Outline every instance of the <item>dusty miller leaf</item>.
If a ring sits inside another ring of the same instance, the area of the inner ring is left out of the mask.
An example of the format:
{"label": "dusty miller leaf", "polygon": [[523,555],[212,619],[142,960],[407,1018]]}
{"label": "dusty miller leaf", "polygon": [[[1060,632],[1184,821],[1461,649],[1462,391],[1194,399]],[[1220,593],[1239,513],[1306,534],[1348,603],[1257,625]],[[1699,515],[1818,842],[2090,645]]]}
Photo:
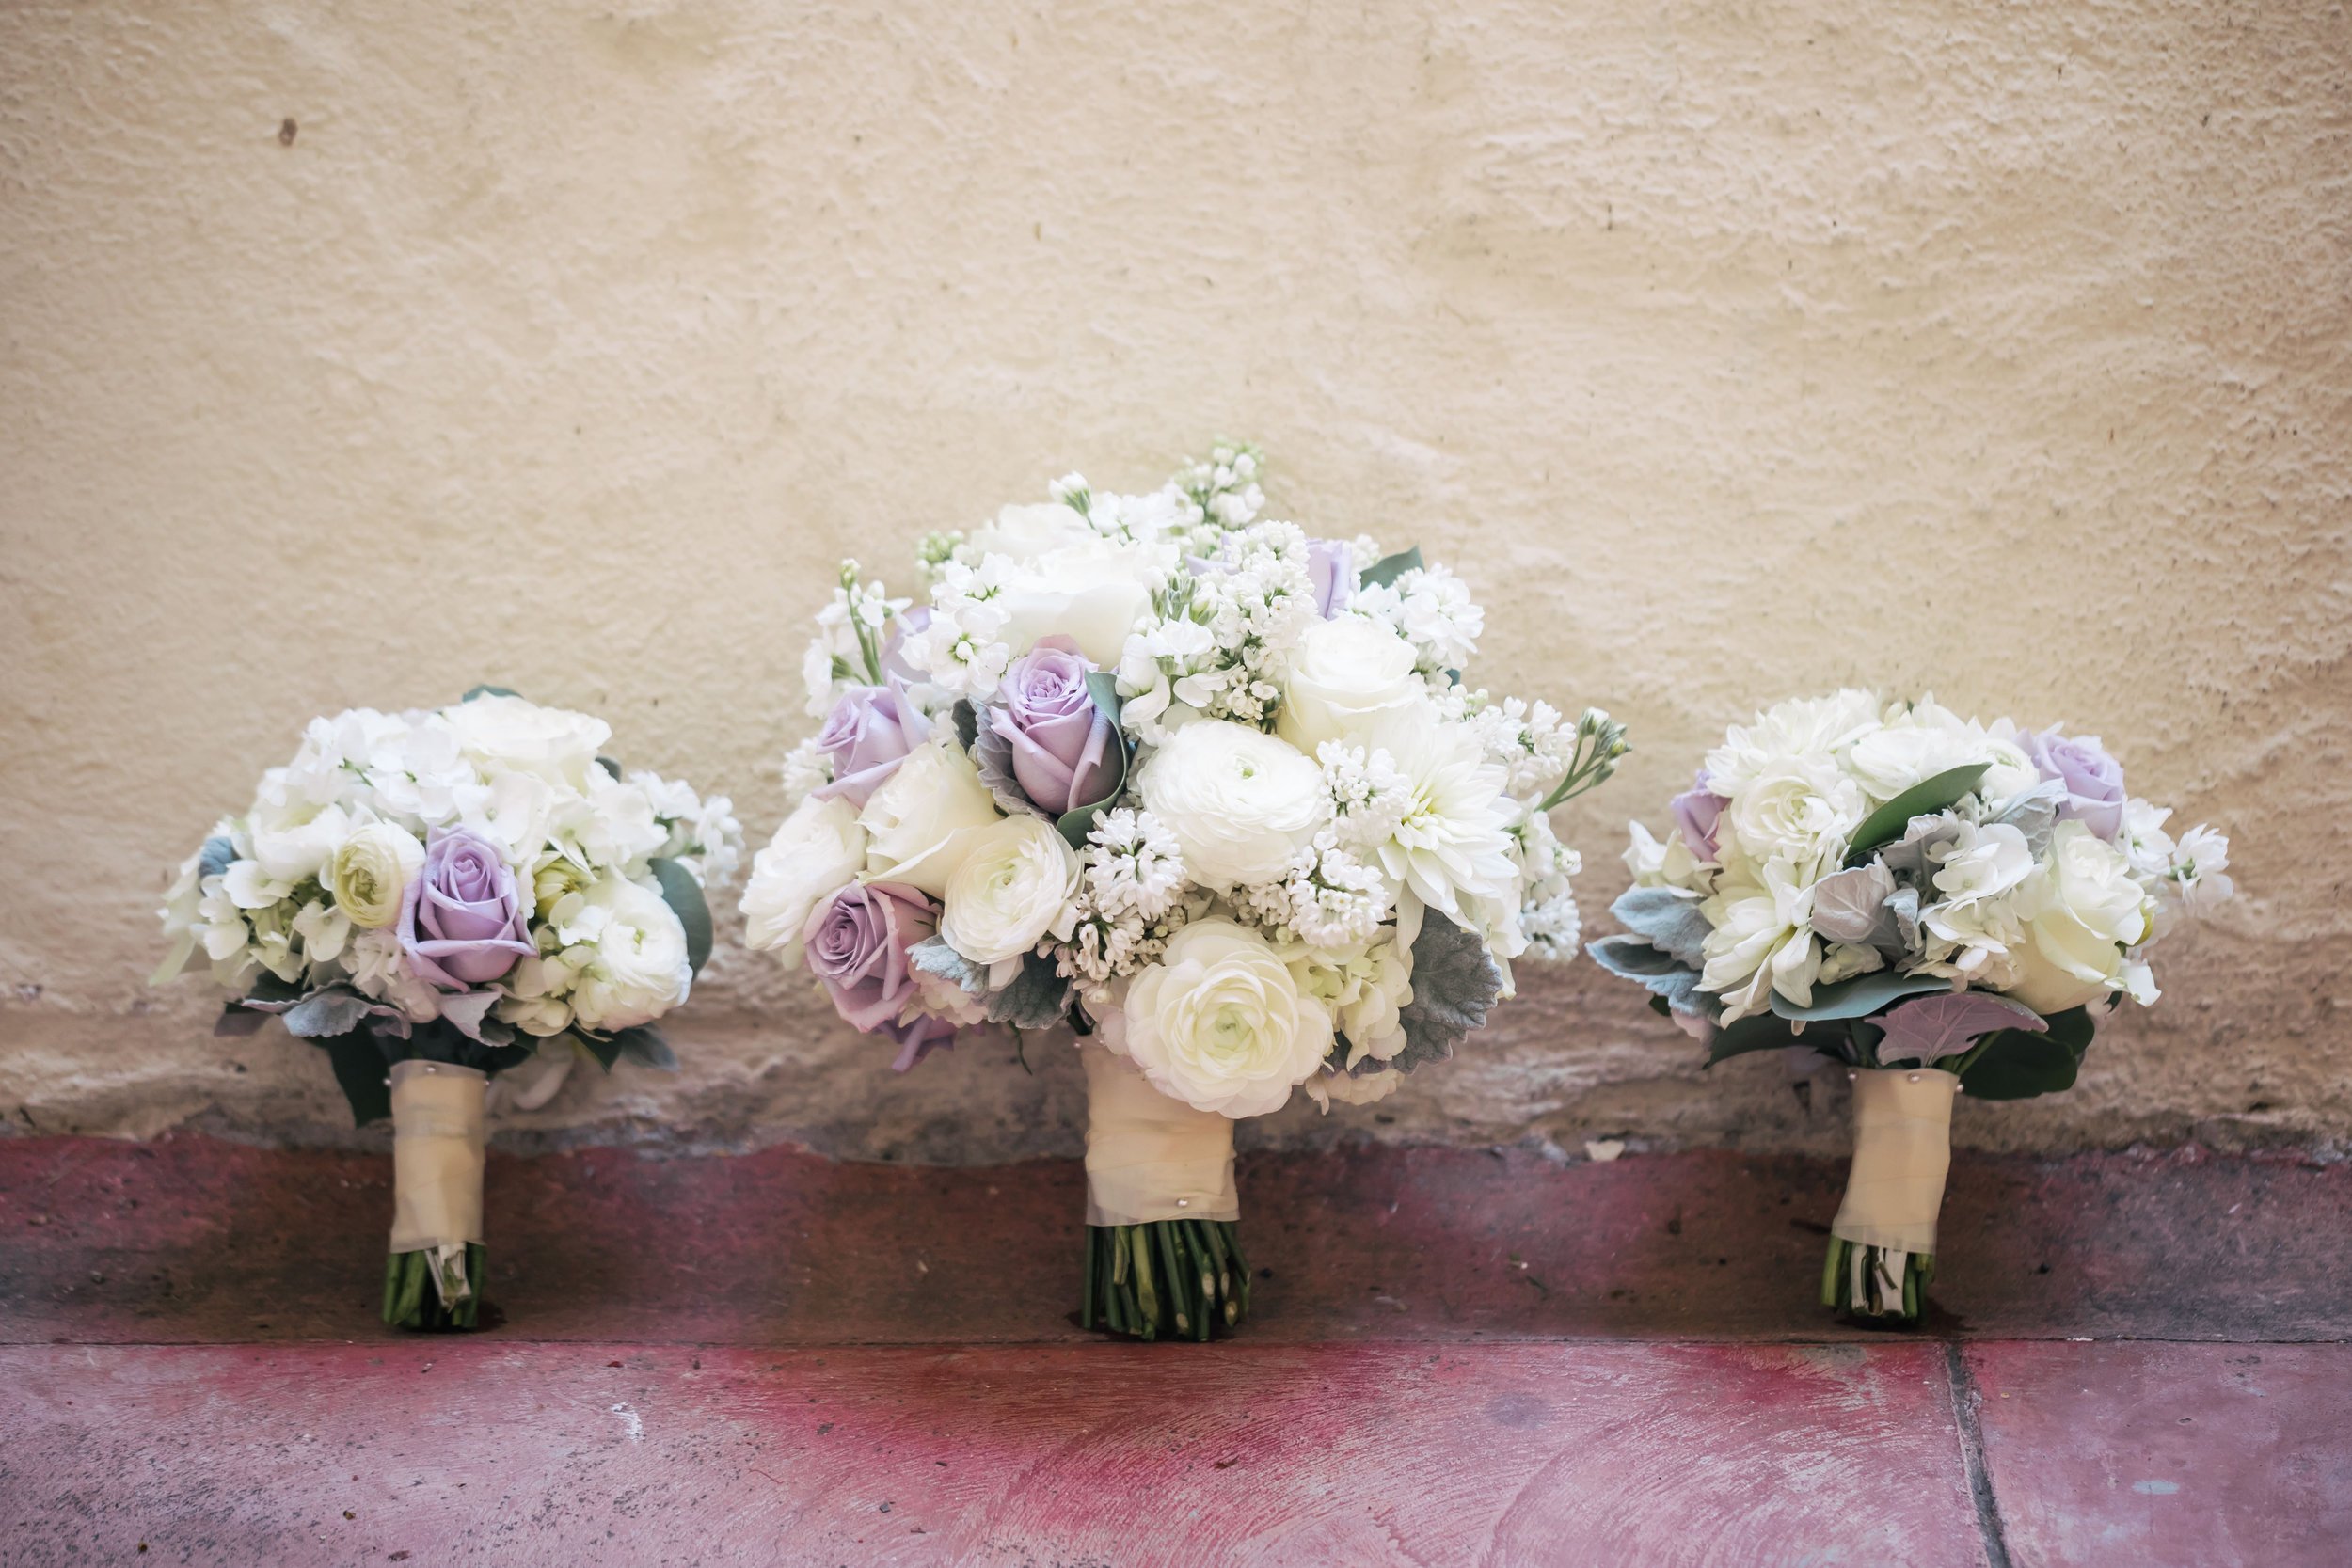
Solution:
{"label": "dusty miller leaf", "polygon": [[938,935],[933,935],[909,949],[909,960],[915,969],[946,980],[972,995],[983,995],[986,990],[986,971],[973,964]]}
{"label": "dusty miller leaf", "polygon": [[1811,924],[1815,932],[1828,941],[1883,948],[1894,943],[1897,935],[1894,917],[1885,905],[1896,890],[1894,876],[1883,863],[1873,863],[1830,874],[1816,884]]}
{"label": "dusty miller leaf", "polygon": [[1637,887],[1629,890],[1613,904],[1611,913],[1621,925],[1678,962],[1692,969],[1704,967],[1703,944],[1711,928],[1699,908],[1699,900],[1663,887]]}
{"label": "dusty miller leaf", "polygon": [[1009,985],[987,1000],[986,1014],[990,1022],[1006,1023],[1024,1030],[1046,1029],[1062,1021],[1069,1004],[1070,983],[1059,975],[1055,962],[1033,953],[1025,957],[1020,975]]}
{"label": "dusty miller leaf", "polygon": [[1413,945],[1412,999],[1400,1012],[1400,1022],[1407,1040],[1391,1063],[1397,1070],[1407,1071],[1423,1062],[1448,1059],[1459,1038],[1483,1025],[1502,987],[1500,970],[1478,935],[1455,925],[1436,910],[1429,910]]}
{"label": "dusty miller leaf", "polygon": [[1670,1009],[1698,1016],[1713,1016],[1712,997],[1702,997],[1699,991],[1700,973],[1639,937],[1620,935],[1599,939],[1586,946],[1589,957],[1609,974],[1642,984]]}
{"label": "dusty miller leaf", "polygon": [[329,988],[319,990],[285,1011],[281,1019],[288,1032],[300,1038],[324,1039],[358,1030],[375,1006],[358,992],[340,988]]}

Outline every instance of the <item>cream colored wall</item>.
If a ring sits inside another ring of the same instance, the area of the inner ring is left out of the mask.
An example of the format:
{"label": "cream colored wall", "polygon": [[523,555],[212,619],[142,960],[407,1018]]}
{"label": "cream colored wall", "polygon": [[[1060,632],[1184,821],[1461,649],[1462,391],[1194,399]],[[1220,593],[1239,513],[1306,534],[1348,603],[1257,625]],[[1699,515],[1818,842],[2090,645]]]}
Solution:
{"label": "cream colored wall", "polygon": [[[437,703],[484,679],[609,716],[624,755],[732,793],[755,831],[773,827],[803,622],[842,553],[882,562],[1075,466],[1104,485],[1141,485],[1219,432],[1265,442],[1280,507],[1325,531],[1419,540],[1483,591],[1494,682],[1629,718],[1640,749],[1615,784],[1563,819],[1588,854],[1587,922],[1604,928],[1627,816],[1653,819],[1720,726],[1775,696],[1858,681],[2103,734],[2143,792],[2232,831],[2244,898],[2166,963],[2167,1004],[2105,1035],[2071,1096],[1962,1112],[1963,1141],[2039,1148],[2182,1137],[2340,1146],[2352,1123],[2344,975],[2352,619],[2352,28],[2341,5],[1251,6],[767,5],[18,4],[0,8],[0,1102],[16,1131],[155,1132],[177,1124],[317,1138],[343,1114],[319,1057],[278,1035],[216,1043],[203,988],[147,989],[163,875],[321,709]],[[687,1069],[576,1085],[526,1125],[588,1137],[800,1138],[847,1151],[961,1161],[1075,1148],[1076,1063],[975,1046],[903,1078],[768,961],[723,950],[675,1034]],[[1645,1139],[1829,1148],[1844,1138],[1831,1098],[1804,1113],[1770,1059],[1698,1074],[1690,1044],[1582,964],[1529,986],[1474,1051],[1372,1114],[1292,1112],[1244,1138]]]}

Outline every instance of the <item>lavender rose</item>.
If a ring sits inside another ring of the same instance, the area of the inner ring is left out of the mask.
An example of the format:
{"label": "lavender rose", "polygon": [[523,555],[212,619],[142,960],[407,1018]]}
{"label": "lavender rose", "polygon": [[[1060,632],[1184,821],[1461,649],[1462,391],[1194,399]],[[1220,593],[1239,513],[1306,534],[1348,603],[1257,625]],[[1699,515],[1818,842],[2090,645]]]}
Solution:
{"label": "lavender rose", "polygon": [[890,883],[851,883],[812,913],[803,931],[806,965],[825,986],[839,1015],[862,1032],[887,1034],[903,1047],[896,1066],[903,1071],[953,1032],[953,1026],[936,1018],[918,1017],[901,1025],[899,1019],[916,994],[915,974],[909,957],[912,948],[936,932],[939,909],[925,894],[911,886]]}
{"label": "lavender rose", "polygon": [[515,876],[490,840],[467,829],[436,831],[427,846],[422,870],[407,882],[398,925],[398,936],[417,976],[445,990],[466,990],[501,978],[523,958],[535,955]]}
{"label": "lavender rose", "polygon": [[1670,806],[1683,837],[1693,854],[1703,861],[1714,861],[1718,853],[1718,829],[1721,814],[1728,802],[1727,799],[1712,792],[1707,773],[1702,769],[1695,775],[1692,788],[1673,798]]}
{"label": "lavender rose", "polygon": [[2045,781],[2062,784],[2069,795],[2059,809],[2059,818],[2081,821],[2096,837],[2112,842],[2121,832],[2126,797],[2122,769],[2096,736],[2071,737],[2055,730],[2022,735],[2019,741]]}
{"label": "lavender rose", "polygon": [[1009,664],[1001,683],[1001,701],[984,711],[994,742],[985,750],[1002,753],[1023,796],[1051,817],[1105,800],[1120,787],[1120,744],[1110,718],[1099,709],[1086,683],[1092,667],[1068,637],[1049,636]]}
{"label": "lavender rose", "polygon": [[1351,602],[1357,582],[1351,547],[1346,543],[1315,539],[1309,542],[1308,568],[1320,616],[1327,621],[1338,614]]}
{"label": "lavender rose", "polygon": [[864,686],[849,689],[836,703],[816,742],[833,762],[834,780],[813,792],[822,799],[842,799],[862,811],[875,790],[895,772],[907,754],[929,740],[931,726],[907,696],[904,683],[894,676],[887,687]]}

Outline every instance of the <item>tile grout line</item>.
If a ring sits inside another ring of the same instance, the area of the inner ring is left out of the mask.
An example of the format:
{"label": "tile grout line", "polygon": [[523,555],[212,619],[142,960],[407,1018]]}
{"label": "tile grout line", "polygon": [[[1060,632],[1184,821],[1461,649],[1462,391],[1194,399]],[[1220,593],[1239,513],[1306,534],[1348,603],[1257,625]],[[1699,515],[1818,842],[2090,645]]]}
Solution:
{"label": "tile grout line", "polygon": [[1946,1343],[1947,1381],[1966,1479],[1979,1523],[1981,1543],[1990,1568],[2013,1568],[1984,1454],[1980,1415],[1981,1397],[1960,1341],[1948,1339]]}

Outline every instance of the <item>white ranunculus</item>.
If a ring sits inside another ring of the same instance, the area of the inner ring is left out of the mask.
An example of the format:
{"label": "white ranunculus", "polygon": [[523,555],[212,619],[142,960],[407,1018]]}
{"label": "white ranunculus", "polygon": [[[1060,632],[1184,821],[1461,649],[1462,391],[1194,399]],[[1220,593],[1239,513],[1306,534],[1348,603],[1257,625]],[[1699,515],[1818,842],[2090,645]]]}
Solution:
{"label": "white ranunculus", "polygon": [[1029,650],[1042,636],[1058,635],[1072,638],[1080,652],[1100,669],[1112,669],[1120,662],[1128,636],[1151,616],[1153,586],[1138,554],[1091,533],[1083,538],[1053,548],[1008,572],[994,605],[1005,618],[996,635],[1014,658]]}
{"label": "white ranunculus", "polygon": [[1788,861],[1801,874],[1844,855],[1850,835],[1868,813],[1868,804],[1859,785],[1822,754],[1789,755],[1769,764],[1748,779],[1731,798],[1720,819],[1719,835],[1725,829],[1740,853],[1757,864],[1776,859]]}
{"label": "white ranunculus", "polygon": [[2151,927],[2151,900],[2133,876],[2126,856],[2078,821],[2063,821],[2054,829],[2049,858],[2032,882],[2020,889],[2015,903],[2026,923],[2027,940],[2017,956],[2026,977],[2010,993],[2045,1015],[2082,1005],[2132,984],[2124,950],[2143,941]]}
{"label": "white ranunculus", "polygon": [[859,818],[868,836],[866,879],[909,884],[938,898],[969,848],[969,833],[999,820],[1001,816],[969,755],[951,740],[942,738],[914,749],[869,799]]}
{"label": "white ranunculus", "polygon": [[267,788],[249,817],[253,859],[269,880],[290,884],[322,877],[344,841],[360,822],[341,805],[317,806],[299,800],[275,799]]}
{"label": "white ranunculus", "polygon": [[1331,1017],[1321,1003],[1300,992],[1291,970],[1262,936],[1230,920],[1215,917],[1190,923],[1169,939],[1160,961],[1133,977],[1120,1007],[1120,1049],[1136,1062],[1155,1088],[1198,1109],[1237,1119],[1279,1110],[1294,1087],[1315,1072],[1332,1045]]}
{"label": "white ranunculus", "polygon": [[776,951],[789,968],[800,963],[803,929],[812,913],[860,875],[867,863],[867,835],[855,810],[843,799],[805,798],[755,858],[753,872],[739,905],[746,921],[745,945],[755,951]]}
{"label": "white ranunculus", "polygon": [[531,774],[550,784],[581,787],[612,733],[606,721],[581,713],[537,705],[518,697],[486,694],[440,709],[437,716],[453,736],[460,751],[486,770],[507,769]]}
{"label": "white ranunculus", "polygon": [[1367,740],[1418,702],[1426,689],[1415,673],[1416,657],[1413,646],[1387,624],[1361,615],[1345,614],[1310,625],[1294,654],[1276,721],[1276,733],[1311,756],[1325,740]]}
{"label": "white ranunculus", "polygon": [[406,885],[421,870],[425,860],[424,847],[405,829],[380,822],[362,826],[345,841],[333,859],[327,882],[336,905],[356,927],[372,930],[390,926],[400,915]]}
{"label": "white ranunculus", "polygon": [[1219,890],[1284,879],[1298,850],[1307,847],[1330,813],[1329,796],[1320,767],[1285,741],[1239,723],[1203,720],[1176,730],[1143,767],[1139,786],[1145,808],[1176,836],[1188,877],[1205,886]]}
{"label": "white ranunculus", "polygon": [[1786,701],[1761,713],[1750,725],[1730,728],[1724,742],[1708,754],[1705,770],[1712,790],[1726,797],[1738,795],[1742,787],[1770,767],[1797,757],[1837,758],[1881,722],[1876,700],[1867,692],[1848,689],[1825,698]]}
{"label": "white ranunculus", "polygon": [[946,882],[939,933],[957,953],[976,965],[1016,965],[1050,930],[1067,936],[1073,926],[1071,896],[1081,870],[1077,857],[1057,829],[1043,818],[1025,815],[1005,818],[972,834],[962,862]]}
{"label": "white ranunculus", "polygon": [[608,877],[563,901],[556,912],[564,962],[577,973],[569,1001],[578,1023],[603,1034],[648,1022],[686,1001],[692,981],[685,930],[662,895],[619,877]]}

